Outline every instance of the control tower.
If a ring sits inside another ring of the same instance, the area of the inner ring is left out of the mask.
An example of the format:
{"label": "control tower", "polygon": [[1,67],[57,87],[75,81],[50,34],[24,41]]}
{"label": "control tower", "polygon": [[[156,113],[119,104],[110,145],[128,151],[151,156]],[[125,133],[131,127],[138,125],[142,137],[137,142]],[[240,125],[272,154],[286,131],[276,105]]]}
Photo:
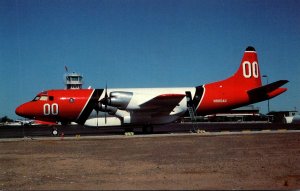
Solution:
{"label": "control tower", "polygon": [[74,72],[70,73],[66,73],[65,76],[65,89],[82,89],[83,82],[83,78],[82,75],[81,75],[77,73]]}

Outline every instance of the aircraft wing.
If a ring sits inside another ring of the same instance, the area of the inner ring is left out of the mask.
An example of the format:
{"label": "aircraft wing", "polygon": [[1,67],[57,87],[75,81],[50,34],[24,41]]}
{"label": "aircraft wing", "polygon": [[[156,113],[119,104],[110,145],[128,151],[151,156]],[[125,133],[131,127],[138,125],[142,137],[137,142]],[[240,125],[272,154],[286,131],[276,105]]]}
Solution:
{"label": "aircraft wing", "polygon": [[143,111],[149,111],[155,113],[167,113],[167,114],[171,113],[176,106],[178,106],[179,102],[185,97],[185,94],[162,94],[158,96],[157,96],[150,100],[140,105],[140,109]]}

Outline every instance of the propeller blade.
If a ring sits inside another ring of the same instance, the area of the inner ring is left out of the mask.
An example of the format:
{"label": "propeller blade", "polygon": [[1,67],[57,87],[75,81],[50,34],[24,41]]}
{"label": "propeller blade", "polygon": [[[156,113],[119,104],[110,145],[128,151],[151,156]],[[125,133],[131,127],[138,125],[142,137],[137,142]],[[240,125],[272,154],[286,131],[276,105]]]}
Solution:
{"label": "propeller blade", "polygon": [[107,88],[107,84],[106,83],[105,94],[105,98],[108,103],[107,97],[108,98]]}
{"label": "propeller blade", "polygon": [[106,102],[105,107],[105,125],[107,122],[107,111],[108,97],[107,88],[107,84],[106,82],[105,94],[105,98]]}
{"label": "propeller blade", "polygon": [[[97,129],[98,127],[98,120],[99,106],[99,99],[95,106],[96,113],[97,123]],[[97,97],[100,98],[99,93],[97,90]]]}
{"label": "propeller blade", "polygon": [[98,127],[98,115],[99,111],[97,110],[96,109],[97,117],[97,129]]}

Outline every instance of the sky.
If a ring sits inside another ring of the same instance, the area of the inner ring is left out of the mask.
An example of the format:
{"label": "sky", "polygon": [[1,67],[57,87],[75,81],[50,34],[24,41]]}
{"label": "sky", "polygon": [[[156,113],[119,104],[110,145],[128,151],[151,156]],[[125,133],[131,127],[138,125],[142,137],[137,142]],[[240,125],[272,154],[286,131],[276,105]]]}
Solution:
{"label": "sky", "polygon": [[[270,82],[285,79],[291,81],[285,85],[289,90],[270,101],[270,110],[287,110],[300,109],[300,10],[300,0],[295,0],[115,0],[0,0],[0,117],[7,116],[14,119],[18,118],[14,113],[17,106],[32,99],[39,92],[49,89],[64,89],[63,77],[66,65],[71,72],[78,72],[84,76],[84,87],[104,88],[106,84],[110,88],[157,87],[191,87],[223,79],[230,76],[237,70],[244,52],[247,46],[254,46],[257,52],[260,66],[261,74],[268,75]],[[260,108],[262,113],[267,112],[267,102],[262,102],[254,105]],[[267,83],[265,77],[262,83]]]}

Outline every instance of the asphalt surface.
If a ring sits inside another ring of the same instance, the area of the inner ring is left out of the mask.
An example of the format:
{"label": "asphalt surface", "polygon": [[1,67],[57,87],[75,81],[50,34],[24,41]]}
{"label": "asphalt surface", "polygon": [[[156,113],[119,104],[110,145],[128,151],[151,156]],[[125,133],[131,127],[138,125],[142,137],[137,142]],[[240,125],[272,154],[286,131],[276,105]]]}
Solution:
{"label": "asphalt surface", "polygon": [[[0,126],[0,138],[14,138],[31,137],[48,136],[52,136],[53,129],[58,129],[58,136],[71,136],[78,135],[82,136],[95,135],[105,136],[110,135],[122,135],[125,131],[124,127],[88,127],[76,125],[71,125],[67,126]],[[290,130],[300,130],[300,124],[291,124],[269,123],[192,123],[173,123],[168,125],[156,126],[153,130],[153,134],[183,133],[197,130],[210,132],[229,131],[233,132],[238,131],[249,130],[253,131],[285,129]],[[143,134],[142,127],[138,126],[134,126],[134,130],[133,130],[135,134]]]}

